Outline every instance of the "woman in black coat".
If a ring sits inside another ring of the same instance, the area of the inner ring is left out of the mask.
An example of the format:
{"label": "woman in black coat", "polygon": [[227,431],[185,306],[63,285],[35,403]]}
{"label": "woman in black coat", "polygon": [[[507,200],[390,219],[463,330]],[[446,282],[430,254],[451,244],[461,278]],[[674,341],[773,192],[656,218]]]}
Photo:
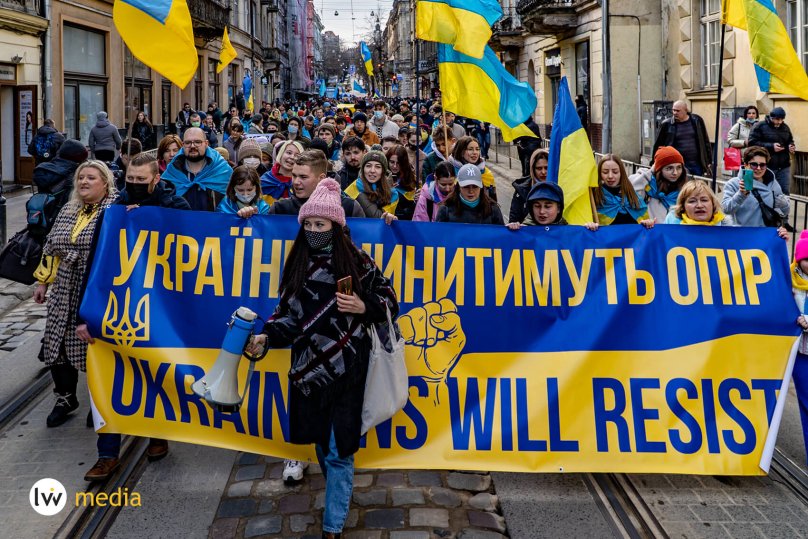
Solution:
{"label": "woman in black coat", "polygon": [[466,164],[459,169],[453,193],[443,202],[438,212],[436,222],[443,222],[477,224],[494,224],[505,225],[504,220],[498,204],[488,196],[487,192],[483,187],[480,170],[476,165]]}
{"label": "woman in black coat", "polygon": [[[323,520],[323,537],[339,537],[349,510],[353,481],[353,455],[359,448],[365,385],[372,344],[367,325],[387,322],[388,311],[393,319],[399,314],[395,291],[370,257],[355,246],[345,231],[345,213],[341,204],[341,189],[336,181],[328,178],[321,181],[297,215],[301,226],[284,268],[280,286],[281,299],[273,315],[246,349],[255,355],[267,347],[276,348],[292,347],[292,362],[290,371],[289,416],[290,442],[298,444],[315,444],[318,460],[326,477],[326,490]],[[389,336],[382,323],[377,331],[381,339],[390,340]],[[349,288],[338,287],[338,280],[349,278]]]}

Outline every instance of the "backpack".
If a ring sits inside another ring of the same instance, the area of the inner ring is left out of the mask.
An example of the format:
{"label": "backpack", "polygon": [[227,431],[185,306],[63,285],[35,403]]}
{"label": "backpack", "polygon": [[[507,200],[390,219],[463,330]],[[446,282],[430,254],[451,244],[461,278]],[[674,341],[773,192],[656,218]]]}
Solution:
{"label": "backpack", "polygon": [[17,233],[3,249],[0,253],[0,277],[28,285],[33,284],[36,280],[34,273],[40,262],[42,255],[43,243],[26,229]]}
{"label": "backpack", "polygon": [[35,136],[35,147],[36,157],[46,160],[50,160],[56,153],[58,149],[56,139],[57,132],[52,132],[43,137],[44,136]]}
{"label": "backpack", "polygon": [[28,229],[37,236],[45,236],[50,231],[59,212],[67,200],[67,192],[63,190],[53,193],[38,193],[32,196],[26,203],[27,219]]}

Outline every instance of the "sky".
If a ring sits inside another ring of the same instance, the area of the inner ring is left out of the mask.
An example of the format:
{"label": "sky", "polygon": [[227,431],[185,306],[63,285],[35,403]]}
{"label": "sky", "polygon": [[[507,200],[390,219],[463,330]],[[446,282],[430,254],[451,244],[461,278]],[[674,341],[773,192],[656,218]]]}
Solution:
{"label": "sky", "polygon": [[[380,26],[383,32],[392,4],[394,0],[314,0],[314,5],[320,16],[325,27],[325,31],[330,30],[337,34],[349,47],[352,43],[361,41],[363,36],[371,32],[375,26],[375,14],[380,13]],[[352,31],[352,4],[354,21]],[[339,16],[335,16],[335,11],[339,12]],[[375,13],[371,21],[371,12]],[[354,31],[356,36],[351,36]]]}

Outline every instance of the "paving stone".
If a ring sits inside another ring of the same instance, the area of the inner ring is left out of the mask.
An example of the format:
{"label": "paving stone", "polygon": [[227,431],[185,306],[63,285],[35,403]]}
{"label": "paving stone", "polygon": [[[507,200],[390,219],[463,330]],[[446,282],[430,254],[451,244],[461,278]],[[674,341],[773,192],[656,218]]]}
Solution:
{"label": "paving stone", "polygon": [[766,522],[768,519],[759,511],[755,507],[739,505],[729,505],[722,507],[730,516],[735,522]]}
{"label": "paving stone", "polygon": [[455,489],[477,492],[487,491],[491,484],[491,479],[490,475],[472,474],[453,472],[448,475],[448,486]]}
{"label": "paving stone", "polygon": [[425,531],[392,531],[390,534],[390,539],[430,539],[430,533]]}
{"label": "paving stone", "polygon": [[238,465],[240,466],[244,466],[255,465],[259,463],[260,455],[252,453],[243,453],[239,456]]}
{"label": "paving stone", "polygon": [[255,500],[247,498],[242,498],[240,499],[227,499],[221,502],[217,514],[217,518],[242,517],[251,516],[256,513],[257,503]]}
{"label": "paving stone", "polygon": [[419,505],[425,503],[424,495],[422,489],[392,489],[392,498],[393,506],[412,505]]}
{"label": "paving stone", "polygon": [[365,514],[364,524],[366,528],[371,528],[394,529],[404,527],[405,513],[404,509],[376,509],[372,510],[368,510]]}
{"label": "paving stone", "polygon": [[478,511],[468,511],[469,524],[472,526],[491,529],[504,533],[506,530],[505,522],[503,517],[495,513]]}
{"label": "paving stone", "polygon": [[267,498],[279,493],[282,493],[289,490],[281,479],[269,479],[267,480],[258,481],[255,486],[255,495],[262,498]]}
{"label": "paving stone", "polygon": [[314,505],[314,509],[319,510],[320,510],[324,509],[325,497],[325,492],[319,492],[315,498]]}
{"label": "paving stone", "polygon": [[721,506],[703,505],[695,505],[690,507],[690,508],[699,520],[712,523],[717,522],[727,522],[732,521],[730,516]]}
{"label": "paving stone", "polygon": [[415,486],[428,487],[433,486],[437,487],[442,486],[442,482],[440,473],[433,471],[409,471],[408,476],[409,482],[411,486]]}
{"label": "paving stone", "polygon": [[283,525],[283,518],[279,515],[269,515],[263,516],[255,517],[247,521],[247,523],[244,534],[244,538],[249,538],[263,535],[280,533]]}
{"label": "paving stone", "polygon": [[453,490],[440,487],[435,487],[428,490],[432,502],[443,507],[459,507],[462,503],[460,496]]}
{"label": "paving stone", "polygon": [[757,527],[759,527],[766,537],[781,539],[804,539],[804,537],[797,532],[790,526],[784,523],[769,523],[767,524],[758,524]]}
{"label": "paving stone", "polygon": [[363,507],[378,505],[385,505],[387,498],[387,489],[374,489],[369,491],[355,492],[353,494],[353,501]]}
{"label": "paving stone", "polygon": [[[731,500],[726,491],[722,489],[696,489],[695,491],[700,499],[710,505],[720,505],[731,504],[733,500]],[[687,492],[693,492],[692,490]]]}
{"label": "paving stone", "polygon": [[278,511],[283,514],[298,513],[305,513],[310,511],[311,496],[304,494],[293,494],[281,498],[278,504]]}
{"label": "paving stone", "polygon": [[353,528],[357,526],[359,518],[359,511],[355,509],[350,509],[345,522],[345,528]]}
{"label": "paving stone", "polygon": [[297,514],[291,516],[289,521],[291,531],[296,533],[305,532],[311,524],[314,524],[315,520],[313,516],[304,514]]}
{"label": "paving stone", "polygon": [[458,534],[457,539],[507,539],[505,535],[495,532],[483,530],[479,530],[467,528],[463,530]]}
{"label": "paving stone", "polygon": [[306,472],[310,475],[322,474],[322,471],[318,463],[309,463],[308,467],[307,468],[308,472]]}
{"label": "paving stone", "polygon": [[274,501],[270,499],[263,499],[260,503],[258,511],[259,514],[266,514],[274,511],[275,507]]}
{"label": "paving stone", "polygon": [[29,324],[26,322],[15,322],[9,327],[12,329],[17,329],[24,330],[28,328]]}
{"label": "paving stone", "polygon": [[770,521],[780,523],[787,523],[802,522],[805,518],[800,514],[795,513],[791,507],[779,505],[771,505],[766,510],[765,515]]}
{"label": "paving stone", "polygon": [[722,525],[728,534],[735,539],[762,539],[765,537],[760,530],[748,524],[740,523],[723,523]]}
{"label": "paving stone", "polygon": [[262,464],[257,465],[245,466],[239,468],[235,476],[235,481],[254,480],[263,478],[265,473],[266,466]]}
{"label": "paving stone", "polygon": [[284,466],[283,464],[276,464],[271,466],[268,477],[271,479],[282,479]]}
{"label": "paving stone", "polygon": [[414,527],[425,527],[448,528],[449,524],[449,515],[448,510],[444,509],[420,508],[414,508],[409,510],[409,526]]}
{"label": "paving stone", "polygon": [[354,475],[354,488],[365,488],[371,486],[373,482],[373,476],[369,474]]}
{"label": "paving stone", "polygon": [[694,536],[700,539],[726,539],[730,538],[729,534],[726,531],[720,524],[702,523],[700,524],[691,524],[691,528],[696,532]]}
{"label": "paving stone", "polygon": [[253,485],[253,481],[244,481],[235,483],[230,486],[226,494],[230,497],[245,497],[250,495],[250,492]]}
{"label": "paving stone", "polygon": [[403,473],[396,472],[392,473],[382,473],[377,476],[376,483],[377,486],[394,487],[399,487],[406,486],[405,478]]}
{"label": "paving stone", "polygon": [[220,518],[215,520],[209,529],[209,537],[217,538],[220,537],[235,537],[239,522],[239,518]]}
{"label": "paving stone", "polygon": [[326,483],[325,478],[322,474],[318,474],[320,475],[311,476],[308,481],[309,485],[309,490],[313,491],[317,490],[321,490],[325,489]]}
{"label": "paving stone", "polygon": [[483,511],[495,511],[498,504],[498,497],[489,493],[479,493],[470,498],[468,502],[471,507]]}
{"label": "paving stone", "polygon": [[382,531],[374,531],[363,530],[359,531],[353,531],[343,534],[344,539],[381,539],[382,535]]}

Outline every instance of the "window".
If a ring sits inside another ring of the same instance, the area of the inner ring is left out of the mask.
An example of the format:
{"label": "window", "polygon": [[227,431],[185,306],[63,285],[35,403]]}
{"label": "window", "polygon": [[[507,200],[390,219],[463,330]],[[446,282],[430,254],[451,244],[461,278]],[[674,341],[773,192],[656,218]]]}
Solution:
{"label": "window", "polygon": [[192,104],[192,108],[199,111],[202,106],[203,100],[203,62],[202,57],[198,57],[198,64],[197,69],[194,80],[195,96],[195,103]]}
{"label": "window", "polygon": [[576,94],[584,96],[585,100],[589,103],[589,41],[584,41],[576,44],[575,52],[576,58]]}
{"label": "window", "polygon": [[239,87],[238,76],[238,67],[233,63],[229,64],[227,69],[228,77],[228,107],[237,106],[236,99]]}
{"label": "window", "polygon": [[106,35],[76,26],[63,25],[63,41],[71,45],[63,48],[63,59],[64,81],[63,91],[65,126],[68,136],[79,139],[86,144],[88,140],[90,131],[96,122],[96,113],[106,109],[107,74],[106,69]]}
{"label": "window", "polygon": [[800,58],[804,68],[808,68],[808,0],[787,0],[787,25],[792,43]]}
{"label": "window", "polygon": [[[127,48],[124,55],[125,93],[125,114],[126,126],[133,119],[135,114],[139,111],[143,111],[151,122],[156,121],[152,116],[152,82],[151,78],[152,74],[150,68],[132,56],[131,52]],[[134,82],[132,76],[134,69]]]}
{"label": "window", "polygon": [[719,57],[720,52],[721,26],[720,20],[721,0],[701,0],[701,16],[700,21],[701,31],[700,35],[701,43],[701,61],[702,65],[701,84],[702,88],[717,86],[721,70],[721,61]]}
{"label": "window", "polygon": [[218,61],[214,59],[209,59],[208,64],[208,102],[219,101],[220,75],[217,71]]}

